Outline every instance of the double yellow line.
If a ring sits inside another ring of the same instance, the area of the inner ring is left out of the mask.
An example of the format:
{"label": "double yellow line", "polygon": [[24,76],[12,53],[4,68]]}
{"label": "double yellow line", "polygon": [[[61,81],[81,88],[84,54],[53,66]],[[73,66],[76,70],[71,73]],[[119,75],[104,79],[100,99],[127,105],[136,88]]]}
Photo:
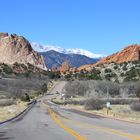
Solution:
{"label": "double yellow line", "polygon": [[87,128],[94,129],[92,128],[99,130],[109,133],[111,133],[124,137],[126,137],[132,140],[140,140],[140,137],[135,135],[122,132],[112,129],[104,127],[93,125],[81,122],[75,121],[76,120],[67,119],[63,118],[67,121],[70,121],[78,125],[79,125],[83,126]]}
{"label": "double yellow line", "polygon": [[[135,135],[122,132],[112,129],[99,126],[89,124],[81,122],[80,122],[70,119],[63,118],[67,121],[70,121],[74,123],[75,124],[80,125],[85,127],[83,128],[90,128],[90,129],[94,128],[108,133],[112,133],[123,137],[126,137],[132,140],[140,140],[140,137]],[[58,117],[56,113],[49,107],[47,105],[47,109],[51,116],[59,126],[75,137],[77,140],[87,140],[87,138],[84,138],[86,137],[80,135],[80,134],[76,132],[72,129],[62,123],[62,122]]]}
{"label": "double yellow line", "polygon": [[47,106],[48,111],[57,124],[62,128],[72,135],[78,140],[88,140],[83,136],[82,136],[73,130],[62,123],[55,112],[54,112],[48,107]]}

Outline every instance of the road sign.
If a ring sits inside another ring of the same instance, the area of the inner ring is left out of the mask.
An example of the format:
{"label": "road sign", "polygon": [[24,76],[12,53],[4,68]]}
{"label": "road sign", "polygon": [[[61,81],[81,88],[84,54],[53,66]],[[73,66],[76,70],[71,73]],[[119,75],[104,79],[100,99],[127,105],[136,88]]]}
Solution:
{"label": "road sign", "polygon": [[107,108],[110,108],[111,106],[110,102],[107,102],[106,105]]}

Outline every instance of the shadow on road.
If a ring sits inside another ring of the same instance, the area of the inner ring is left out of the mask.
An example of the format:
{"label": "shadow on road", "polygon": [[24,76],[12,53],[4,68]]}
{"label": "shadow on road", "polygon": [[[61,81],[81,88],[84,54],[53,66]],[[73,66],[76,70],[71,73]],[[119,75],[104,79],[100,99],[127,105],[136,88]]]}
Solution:
{"label": "shadow on road", "polygon": [[88,113],[89,112],[84,112],[79,110],[73,109],[64,109],[64,110],[78,114],[86,117],[90,118],[103,119],[104,117],[94,114]]}
{"label": "shadow on road", "polygon": [[12,137],[6,137],[6,132],[0,132],[0,140],[11,140],[15,138]]}

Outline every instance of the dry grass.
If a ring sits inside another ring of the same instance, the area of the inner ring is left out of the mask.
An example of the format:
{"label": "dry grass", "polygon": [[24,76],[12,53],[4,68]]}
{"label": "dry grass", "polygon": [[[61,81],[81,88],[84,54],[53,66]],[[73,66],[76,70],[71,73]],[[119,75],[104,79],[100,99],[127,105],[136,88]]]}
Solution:
{"label": "dry grass", "polygon": [[129,105],[113,105],[111,106],[111,110],[109,110],[109,114],[107,116],[107,110],[108,109],[104,108],[100,110],[86,110],[85,111],[84,106],[80,105],[72,105],[68,104],[70,105],[66,105],[66,108],[70,108],[77,109],[82,111],[91,113],[96,114],[103,116],[114,118],[123,120],[128,121],[137,122],[135,123],[140,123],[140,112],[132,111]]}
{"label": "dry grass", "polygon": [[[140,112],[138,112],[131,110],[130,106],[128,105],[112,105],[112,109],[110,110],[109,111],[108,117],[109,116],[115,118],[116,118],[129,121],[139,122],[140,124],[140,119],[139,115],[140,117]],[[107,114],[106,112],[107,112],[105,108],[99,112],[104,115],[108,115]]]}
{"label": "dry grass", "polygon": [[26,103],[22,102],[17,102],[19,103],[10,106],[0,107],[0,122],[4,121],[11,118],[15,116],[24,110],[26,106]]}
{"label": "dry grass", "polygon": [[66,104],[81,105],[84,105],[87,99],[83,97],[79,96],[77,96],[73,98],[68,98],[64,99],[60,96],[62,95],[58,95],[56,98],[52,99],[52,103],[53,102],[57,104],[61,104],[59,105],[63,104],[67,105]]}
{"label": "dry grass", "polygon": [[[65,104],[66,109],[67,108],[70,108],[80,110],[82,111],[100,115],[123,120],[135,122],[139,122],[140,124],[140,112],[137,112],[131,109],[130,106],[131,102],[135,102],[139,99],[132,98],[131,100],[131,98],[127,99],[112,99],[110,103],[114,105],[111,105],[111,109],[109,110],[109,114],[107,114],[107,110],[105,106],[103,109],[99,110],[85,110],[84,104],[75,104],[75,102],[80,102],[86,100],[84,97],[78,96],[80,97],[70,99],[68,99],[72,101],[67,103],[69,104]],[[60,104],[64,104],[65,100],[64,102],[61,98],[61,96],[57,96],[54,100],[55,103]],[[101,99],[104,101],[107,101],[103,99]]]}

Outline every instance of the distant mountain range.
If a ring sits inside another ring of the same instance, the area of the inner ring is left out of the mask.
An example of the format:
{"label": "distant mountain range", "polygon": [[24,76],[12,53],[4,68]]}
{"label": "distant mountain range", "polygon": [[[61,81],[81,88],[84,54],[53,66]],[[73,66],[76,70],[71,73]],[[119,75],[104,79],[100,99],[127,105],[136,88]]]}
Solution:
{"label": "distant mountain range", "polygon": [[39,54],[44,56],[45,61],[48,68],[52,68],[53,66],[60,67],[64,61],[68,61],[72,67],[79,67],[86,64],[91,64],[95,63],[101,59],[97,58],[90,58],[84,55],[76,54],[66,54],[62,53],[52,50],[45,52],[39,52]]}
{"label": "distant mountain range", "polygon": [[46,64],[48,68],[52,68],[53,66],[58,67],[60,67],[64,61],[68,61],[70,63],[71,67],[79,67],[86,64],[91,64],[95,63],[101,59],[96,58],[92,59],[94,58],[90,58],[86,56],[78,54],[66,54],[57,52],[53,50],[50,51],[44,52],[39,52],[39,54],[43,56],[45,60]]}
{"label": "distant mountain range", "polygon": [[35,51],[40,52],[46,52],[52,50],[56,51],[57,52],[65,54],[77,54],[84,55],[91,58],[99,58],[97,59],[105,57],[106,55],[99,54],[95,54],[89,51],[82,49],[74,48],[76,49],[65,49],[58,46],[47,45],[43,45],[36,43],[31,43],[32,46]]}
{"label": "distant mountain range", "polygon": [[45,61],[48,68],[52,68],[52,66],[60,67],[64,61],[68,61],[70,63],[71,67],[79,67],[83,65],[89,64],[93,64],[100,60],[101,58],[105,57],[105,55],[97,54],[95,54],[89,51],[81,49],[65,49],[57,46],[45,45],[41,45],[37,43],[31,43],[33,49],[39,53],[40,54],[44,56]]}

